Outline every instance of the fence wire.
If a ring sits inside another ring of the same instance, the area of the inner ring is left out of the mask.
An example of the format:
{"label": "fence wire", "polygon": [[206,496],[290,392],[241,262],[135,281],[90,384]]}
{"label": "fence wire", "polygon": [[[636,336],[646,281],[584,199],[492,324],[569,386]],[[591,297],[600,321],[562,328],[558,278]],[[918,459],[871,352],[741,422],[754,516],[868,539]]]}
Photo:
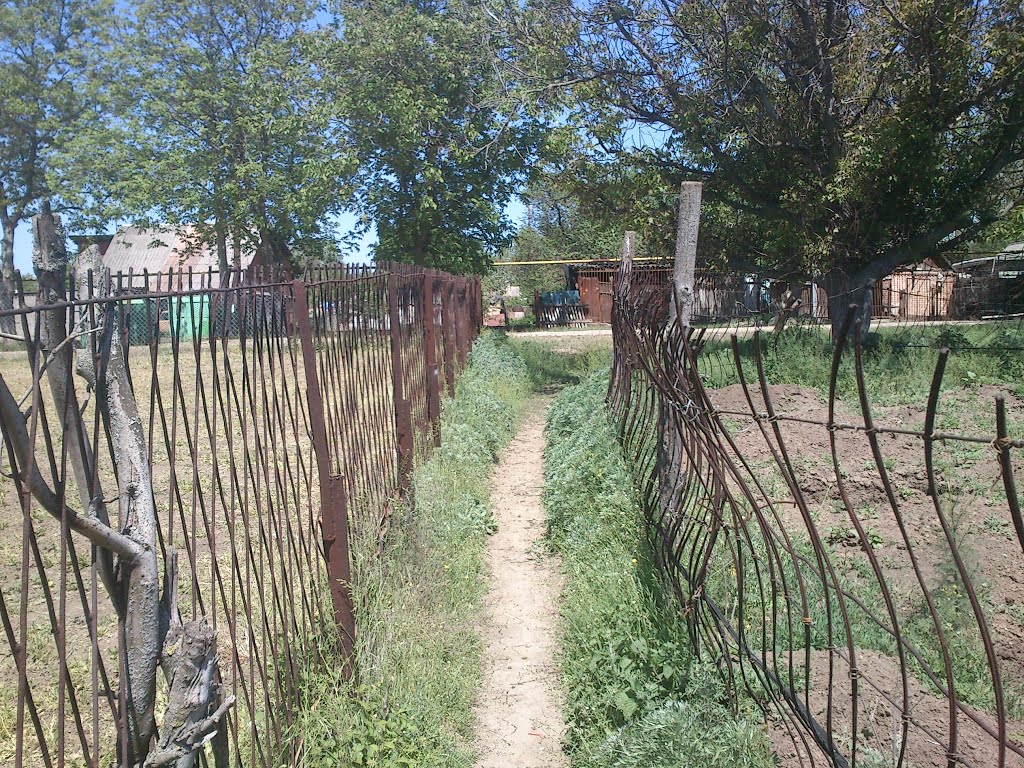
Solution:
{"label": "fence wire", "polygon": [[[140,500],[151,499],[155,572],[185,626],[200,622],[212,632],[217,664],[213,688],[224,710],[209,708],[200,765],[291,765],[296,743],[292,729],[306,677],[338,657],[325,658],[325,638],[341,636],[342,652],[350,654],[357,623],[348,589],[351,548],[377,550],[396,500],[408,485],[413,458],[437,444],[441,388],[452,389],[480,321],[478,280],[400,265],[319,268],[295,281],[278,270],[256,269],[227,276],[187,271],[107,277],[101,271],[68,270],[38,262],[39,295],[0,318],[8,327],[0,357],[0,409],[4,440],[0,487],[0,621],[9,652],[0,657],[0,763],[21,766],[115,765],[160,764],[162,737],[172,729],[161,709],[175,694],[162,676],[148,692],[130,679],[138,667],[139,618],[125,585],[137,568],[113,557],[94,535],[107,517],[113,543],[136,538],[145,521]],[[145,731],[145,703],[157,721],[147,744],[137,743]],[[114,399],[138,410],[126,429]],[[141,448],[134,464],[125,459],[136,437]]]}
{"label": "fence wire", "polygon": [[628,261],[615,276],[613,326],[615,352],[609,398],[642,500],[663,575],[677,596],[695,655],[718,666],[736,712],[759,708],[780,765],[891,766],[1024,766],[1024,591],[1024,526],[1016,484],[1024,442],[1024,370],[1018,318],[962,323],[873,323],[870,333],[847,314],[831,339],[829,323],[791,321],[785,331],[770,332],[767,312],[725,319],[706,316],[690,330],[668,320],[668,291],[663,280],[636,279]]}

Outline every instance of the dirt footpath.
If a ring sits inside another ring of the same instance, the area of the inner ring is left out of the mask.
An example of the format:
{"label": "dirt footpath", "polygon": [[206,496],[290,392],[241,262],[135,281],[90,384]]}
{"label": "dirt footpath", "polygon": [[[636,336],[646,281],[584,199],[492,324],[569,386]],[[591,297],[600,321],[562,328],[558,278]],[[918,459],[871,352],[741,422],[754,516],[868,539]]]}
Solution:
{"label": "dirt footpath", "polygon": [[550,398],[538,398],[532,405],[515,440],[505,449],[494,475],[491,497],[498,528],[487,544],[492,583],[486,600],[486,622],[482,632],[485,644],[483,688],[478,701],[479,733],[477,768],[558,768],[567,764],[559,744],[564,730],[554,657],[557,646],[556,629],[560,584],[556,561],[540,550],[545,522],[540,500],[543,483],[543,429]]}

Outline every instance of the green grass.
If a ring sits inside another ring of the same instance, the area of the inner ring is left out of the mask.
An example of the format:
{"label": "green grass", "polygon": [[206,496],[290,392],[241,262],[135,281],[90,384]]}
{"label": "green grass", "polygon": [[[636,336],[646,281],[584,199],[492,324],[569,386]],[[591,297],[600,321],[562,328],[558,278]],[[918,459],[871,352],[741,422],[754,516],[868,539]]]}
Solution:
{"label": "green grass", "polygon": [[[440,768],[472,767],[473,709],[480,678],[481,641],[476,630],[485,588],[484,542],[494,523],[488,504],[488,470],[513,432],[515,423],[529,393],[528,375],[522,361],[501,337],[487,335],[475,344],[468,369],[459,382],[455,398],[445,403],[442,416],[442,445],[414,474],[415,507],[397,510],[382,557],[359,553],[353,590],[357,606],[357,687],[345,681],[337,657],[306,680],[302,692],[307,703],[294,726],[294,738],[303,745],[299,766],[428,766]],[[322,640],[326,648],[333,649],[329,631]]]}
{"label": "green grass", "polygon": [[[987,384],[1008,386],[1019,396],[1024,396],[1024,353],[1018,350],[1024,346],[1024,327],[1018,325],[981,324],[962,326],[936,324],[914,328],[884,329],[869,335],[864,347],[864,366],[868,391],[874,402],[887,405],[922,404],[926,401],[935,367],[938,348],[951,347],[943,389],[972,388]],[[816,328],[795,326],[778,335],[764,334],[761,341],[766,377],[771,384],[793,384],[815,388],[824,394],[828,394],[833,345],[826,332]],[[708,343],[699,360],[699,368],[708,386],[713,388],[739,383],[729,340],[715,340]],[[838,391],[840,399],[852,401],[858,397],[852,349],[847,349],[839,370]],[[757,382],[754,339],[743,339],[739,344],[745,378],[750,383]]]}
{"label": "green grass", "polygon": [[610,369],[611,361],[611,345],[594,346],[585,340],[580,340],[578,351],[567,352],[552,348],[549,342],[532,341],[524,338],[512,338],[511,343],[523,359],[528,369],[531,382],[536,390],[544,390],[579,383],[593,370],[600,368]]}
{"label": "green grass", "polygon": [[566,577],[562,608],[560,665],[565,693],[568,730],[565,745],[574,766],[592,768],[723,766],[770,766],[772,761],[764,729],[749,718],[731,716],[717,671],[692,661],[683,621],[671,597],[662,592],[648,546],[644,522],[604,402],[608,376],[595,373],[580,384],[564,390],[552,407],[549,419],[544,498],[551,545],[560,553]]}

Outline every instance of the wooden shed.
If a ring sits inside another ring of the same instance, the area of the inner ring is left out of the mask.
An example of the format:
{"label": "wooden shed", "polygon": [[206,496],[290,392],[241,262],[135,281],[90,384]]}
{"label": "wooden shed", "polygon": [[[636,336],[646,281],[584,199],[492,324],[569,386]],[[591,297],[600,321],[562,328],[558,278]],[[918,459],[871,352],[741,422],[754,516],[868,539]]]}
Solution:
{"label": "wooden shed", "polygon": [[880,319],[890,318],[911,319],[938,319],[952,317],[952,303],[956,281],[955,273],[944,270],[929,262],[917,268],[897,270],[876,283],[874,290],[872,317]]}

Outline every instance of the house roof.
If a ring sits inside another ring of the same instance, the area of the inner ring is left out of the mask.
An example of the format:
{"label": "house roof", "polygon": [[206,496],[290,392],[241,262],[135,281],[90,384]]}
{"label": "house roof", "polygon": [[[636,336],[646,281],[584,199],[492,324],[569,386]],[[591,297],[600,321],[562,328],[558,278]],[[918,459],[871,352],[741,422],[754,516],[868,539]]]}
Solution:
{"label": "house roof", "polygon": [[[140,277],[145,270],[152,274],[182,269],[204,272],[210,269],[217,270],[218,262],[216,250],[199,241],[193,226],[146,228],[125,226],[119,229],[102,255],[103,262],[114,274],[132,272]],[[255,255],[254,251],[250,250],[241,253],[241,269],[247,269],[251,264]]]}

